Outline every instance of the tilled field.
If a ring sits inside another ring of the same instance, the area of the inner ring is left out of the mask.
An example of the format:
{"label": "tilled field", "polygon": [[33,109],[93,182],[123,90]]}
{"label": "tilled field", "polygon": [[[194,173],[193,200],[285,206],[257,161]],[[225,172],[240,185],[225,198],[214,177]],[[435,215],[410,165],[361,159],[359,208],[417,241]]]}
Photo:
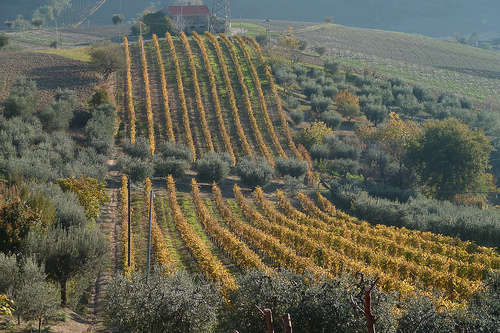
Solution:
{"label": "tilled field", "polygon": [[88,98],[91,93],[93,88],[100,80],[98,76],[91,71],[88,64],[59,56],[38,53],[22,52],[6,52],[0,54],[0,100],[5,99],[9,92],[9,87],[13,83],[20,77],[26,77],[36,82],[40,90],[41,102],[42,107],[49,102],[58,88],[70,89],[75,91],[80,100]]}

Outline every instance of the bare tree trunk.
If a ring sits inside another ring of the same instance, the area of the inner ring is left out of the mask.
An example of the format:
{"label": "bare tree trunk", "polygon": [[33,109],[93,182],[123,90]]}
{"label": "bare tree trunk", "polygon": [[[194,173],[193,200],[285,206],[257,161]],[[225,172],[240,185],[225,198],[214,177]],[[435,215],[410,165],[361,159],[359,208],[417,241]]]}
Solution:
{"label": "bare tree trunk", "polygon": [[66,280],[62,281],[60,281],[61,293],[61,306],[64,307],[66,306],[67,302],[67,293],[66,284]]}
{"label": "bare tree trunk", "polygon": [[292,333],[292,326],[290,314],[289,315],[288,313],[283,315],[284,333]]}
{"label": "bare tree trunk", "polygon": [[266,324],[266,333],[274,333],[273,327],[273,323],[272,312],[270,309],[264,309],[264,316]]}
{"label": "bare tree trunk", "polygon": [[364,295],[364,313],[365,315],[368,332],[369,333],[375,333],[375,323],[376,319],[374,315],[372,314],[371,309],[371,289],[369,290],[365,290]]}

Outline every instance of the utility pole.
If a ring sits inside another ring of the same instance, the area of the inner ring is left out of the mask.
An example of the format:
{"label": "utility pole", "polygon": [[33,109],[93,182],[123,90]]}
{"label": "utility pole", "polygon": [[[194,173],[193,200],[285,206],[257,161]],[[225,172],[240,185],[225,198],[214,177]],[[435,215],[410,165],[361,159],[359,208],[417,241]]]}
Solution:
{"label": "utility pole", "polygon": [[129,268],[131,265],[130,256],[131,258],[131,199],[130,201],[131,193],[131,186],[130,179],[129,177],[128,184],[128,199],[127,197],[128,203],[128,249],[127,264]]}
{"label": "utility pole", "polygon": [[148,237],[148,241],[147,260],[147,264],[146,281],[148,281],[150,273],[151,250],[151,234],[152,222],[153,206],[153,202],[154,194],[152,189],[150,192],[150,203],[149,216]]}

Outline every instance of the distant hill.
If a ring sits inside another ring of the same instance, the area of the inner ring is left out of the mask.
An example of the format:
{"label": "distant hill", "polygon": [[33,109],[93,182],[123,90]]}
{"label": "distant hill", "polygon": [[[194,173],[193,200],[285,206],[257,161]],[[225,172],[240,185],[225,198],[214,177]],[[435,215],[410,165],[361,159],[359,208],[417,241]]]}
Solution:
{"label": "distant hill", "polygon": [[[500,11],[500,0],[425,0],[421,1],[407,0],[319,0],[309,1],[287,0],[252,0],[231,0],[231,7],[233,18],[248,18],[292,20],[297,21],[322,21],[327,17],[332,17],[334,22],[345,25],[398,31],[420,33],[433,36],[450,36],[455,33],[468,34],[475,32],[500,32],[500,21],[497,16]],[[109,0],[91,19],[91,23],[104,24],[109,24],[111,15],[120,12],[124,14],[127,19],[133,19],[153,3],[157,7],[169,2],[166,0]],[[37,7],[49,1],[31,0],[19,0],[17,1],[2,1],[0,5],[0,24],[21,14],[29,18]],[[206,4],[211,5],[212,0],[205,0]],[[90,3],[93,0],[83,0]]]}

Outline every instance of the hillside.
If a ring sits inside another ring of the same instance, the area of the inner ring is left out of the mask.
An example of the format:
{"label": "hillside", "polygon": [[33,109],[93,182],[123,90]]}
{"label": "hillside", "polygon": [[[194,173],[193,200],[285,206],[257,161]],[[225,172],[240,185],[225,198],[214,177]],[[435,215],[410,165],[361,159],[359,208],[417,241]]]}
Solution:
{"label": "hillside", "polygon": [[[420,280],[426,288],[444,291],[448,300],[459,301],[474,292],[488,268],[497,269],[499,264],[495,251],[483,247],[469,248],[468,243],[440,235],[391,227],[371,226],[338,210],[321,195],[314,195],[316,202],[303,193],[286,194],[281,190],[265,193],[258,189],[252,193],[246,188],[241,189],[237,178],[231,177],[219,187],[213,186],[211,195],[207,184],[190,184],[189,175],[177,177],[177,184],[169,177],[166,187],[164,178],[138,183],[132,193],[127,193],[125,177],[121,195],[132,197],[134,245],[133,260],[135,270],[145,268],[146,231],[142,220],[147,214],[150,190],[155,189],[153,231],[154,259],[167,268],[172,265],[205,275],[208,279],[221,284],[223,290],[232,290],[242,269],[255,267],[265,271],[280,266],[298,273],[310,271],[314,274],[337,274],[343,270],[380,276],[380,286],[387,291],[396,290],[404,294],[414,289],[413,284]],[[280,97],[273,94],[274,77],[266,73],[266,64],[256,43],[250,39],[219,37],[207,34],[205,38],[170,38],[151,41],[125,42],[125,53],[131,68],[122,75],[123,87],[119,90],[122,103],[120,138],[123,142],[145,137],[153,154],[167,140],[183,143],[190,149],[195,160],[210,151],[233,153],[233,164],[248,154],[263,155],[271,165],[281,156],[294,156],[307,160],[306,156],[297,151],[293,138],[287,134],[288,121],[282,113]],[[125,232],[122,247],[123,262],[127,261]],[[476,271],[475,261],[481,262],[486,271]],[[456,252],[468,258],[468,263],[460,262]],[[284,188],[282,181],[276,181],[272,187]],[[426,262],[420,261],[428,251],[432,253]],[[300,210],[294,206],[298,199]],[[234,93],[236,104],[232,103]]]}
{"label": "hillside", "polygon": [[[378,30],[355,28],[334,24],[317,24],[283,21],[273,21],[270,27],[277,39],[290,26],[294,28],[295,37],[308,41],[310,50],[316,46],[326,46],[327,54],[335,58],[339,62],[359,69],[368,68],[391,77],[397,77],[413,83],[441,90],[451,91],[460,94],[482,99],[486,98],[498,100],[500,93],[500,53],[481,49],[420,35]],[[249,33],[257,34],[265,32],[265,27],[263,21],[251,20],[245,20],[250,26]],[[308,54],[316,54],[311,50]],[[233,25],[238,28],[238,22]]]}

